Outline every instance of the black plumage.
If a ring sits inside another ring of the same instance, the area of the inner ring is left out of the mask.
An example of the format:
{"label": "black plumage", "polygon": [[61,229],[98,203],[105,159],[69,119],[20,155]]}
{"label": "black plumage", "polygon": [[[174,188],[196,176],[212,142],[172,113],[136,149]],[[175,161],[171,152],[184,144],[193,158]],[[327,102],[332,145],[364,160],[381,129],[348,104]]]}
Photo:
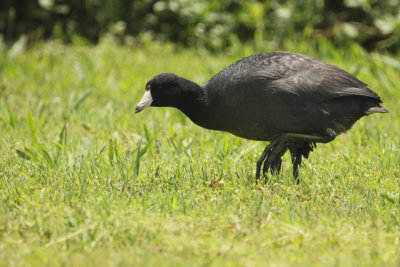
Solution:
{"label": "black plumage", "polygon": [[326,143],[332,141],[337,135],[346,131],[360,118],[371,113],[387,113],[388,111],[380,105],[381,98],[365,84],[352,75],[337,67],[304,55],[286,52],[273,52],[249,56],[232,64],[217,74],[202,86],[174,74],[166,73],[156,76],[147,83],[145,96],[136,108],[136,113],[148,106],[168,106],[178,108],[194,122],[200,126],[208,129],[225,131],[247,139],[265,141],[271,141],[264,151],[257,163],[256,178],[260,178],[261,166],[264,162],[263,172],[279,172],[281,167],[281,157],[289,149],[294,166],[293,171],[294,176],[298,177],[298,170],[302,157],[307,158],[310,152],[316,147],[316,143]]}

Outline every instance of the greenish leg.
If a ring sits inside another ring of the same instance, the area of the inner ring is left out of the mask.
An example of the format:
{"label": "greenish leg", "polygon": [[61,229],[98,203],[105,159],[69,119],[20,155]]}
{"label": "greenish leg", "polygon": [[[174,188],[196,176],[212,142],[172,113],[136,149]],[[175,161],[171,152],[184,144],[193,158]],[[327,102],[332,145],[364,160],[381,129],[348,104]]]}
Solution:
{"label": "greenish leg", "polygon": [[301,163],[302,153],[296,149],[296,143],[306,142],[307,143],[327,143],[335,139],[336,133],[332,129],[328,128],[325,136],[318,136],[301,134],[291,133],[286,133],[281,135],[272,141],[265,149],[261,156],[257,162],[256,175],[256,179],[259,180],[260,178],[260,174],[261,166],[264,162],[263,170],[263,174],[267,173],[271,167],[271,171],[280,170],[280,159],[289,147],[292,156],[293,168],[293,175],[298,184],[299,182],[298,176],[299,172],[299,167]]}

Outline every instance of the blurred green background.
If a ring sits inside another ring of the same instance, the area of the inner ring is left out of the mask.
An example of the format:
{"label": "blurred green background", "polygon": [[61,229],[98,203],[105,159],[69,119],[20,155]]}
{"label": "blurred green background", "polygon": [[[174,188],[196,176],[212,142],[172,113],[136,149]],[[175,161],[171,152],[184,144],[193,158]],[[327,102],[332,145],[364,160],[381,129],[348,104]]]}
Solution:
{"label": "blurred green background", "polygon": [[316,0],[300,1],[288,0],[284,1],[272,0],[264,1],[214,0],[90,0],[3,0],[0,3],[0,32],[5,43],[11,43],[23,36],[29,42],[47,39],[59,39],[66,43],[81,44],[97,43],[105,34],[112,34],[122,43],[129,43],[135,38],[148,34],[153,40],[169,41],[185,46],[201,45],[214,50],[222,49],[237,41],[241,43],[248,42],[265,45],[269,41],[269,47],[282,47],[282,42],[288,38],[299,38],[311,41],[323,36],[329,40],[336,46],[345,46],[349,43],[357,42],[367,50],[397,52],[399,48],[400,30],[400,0]]}
{"label": "blurred green background", "polygon": [[[328,266],[400,266],[400,97],[399,0],[234,1],[175,0],[171,1],[83,0],[0,0],[0,266],[284,266]],[[281,174],[271,176],[268,184],[254,184],[255,164],[266,144],[243,139],[218,131],[209,131],[197,126],[177,110],[170,108],[152,108],[134,116],[134,108],[144,93],[147,80],[162,72],[172,72],[201,84],[233,62],[250,54],[283,50],[305,54],[338,66],[359,78],[379,94],[390,113],[361,119],[348,133],[338,136],[336,141],[318,147],[301,167],[301,182],[298,187],[291,174],[292,165],[288,152],[284,157]]]}

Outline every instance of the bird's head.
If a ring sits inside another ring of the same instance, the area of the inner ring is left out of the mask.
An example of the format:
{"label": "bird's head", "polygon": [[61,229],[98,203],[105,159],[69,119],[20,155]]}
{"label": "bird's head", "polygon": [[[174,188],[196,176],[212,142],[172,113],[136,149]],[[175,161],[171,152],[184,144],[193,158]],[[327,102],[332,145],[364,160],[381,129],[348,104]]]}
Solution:
{"label": "bird's head", "polygon": [[135,111],[137,113],[150,106],[172,106],[177,100],[177,96],[179,96],[179,78],[177,75],[169,73],[163,73],[156,76],[147,82],[145,89],[145,94],[137,105]]}
{"label": "bird's head", "polygon": [[146,90],[144,95],[140,101],[136,106],[135,113],[139,112],[150,106],[167,107],[177,107],[181,104],[191,99],[194,95],[193,83],[174,74],[170,73],[163,73],[154,77],[146,83],[145,91]]}

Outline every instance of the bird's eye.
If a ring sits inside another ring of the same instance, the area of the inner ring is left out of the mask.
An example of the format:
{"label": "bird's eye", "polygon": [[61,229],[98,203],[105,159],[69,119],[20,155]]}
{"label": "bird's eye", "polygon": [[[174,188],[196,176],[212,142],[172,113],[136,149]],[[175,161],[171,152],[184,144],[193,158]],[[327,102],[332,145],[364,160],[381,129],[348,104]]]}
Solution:
{"label": "bird's eye", "polygon": [[157,89],[159,91],[163,90],[163,86],[158,86]]}

